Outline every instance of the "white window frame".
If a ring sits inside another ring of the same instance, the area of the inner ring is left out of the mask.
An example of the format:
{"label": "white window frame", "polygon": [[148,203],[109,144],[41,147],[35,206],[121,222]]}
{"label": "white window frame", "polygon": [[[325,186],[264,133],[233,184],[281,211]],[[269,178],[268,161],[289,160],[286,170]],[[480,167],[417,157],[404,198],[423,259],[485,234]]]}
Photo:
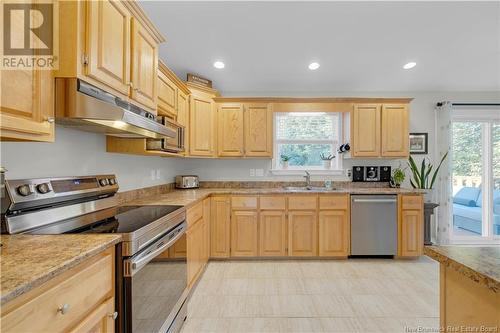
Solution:
{"label": "white window frame", "polygon": [[[343,175],[343,163],[342,154],[338,154],[337,149],[343,137],[343,114],[339,112],[306,112],[309,113],[321,113],[326,115],[324,116],[338,117],[337,125],[338,137],[331,140],[287,140],[277,139],[277,118],[279,115],[295,113],[296,112],[275,112],[273,115],[273,153],[272,168],[271,172],[276,175],[303,175],[305,170],[314,175]],[[278,144],[293,144],[295,143],[314,144],[332,144],[332,153],[335,157],[332,163],[332,169],[325,169],[323,165],[319,166],[289,166],[288,169],[283,169],[280,162],[281,160],[279,155]]]}
{"label": "white window frame", "polygon": [[[482,204],[482,235],[458,236],[454,234],[453,220],[451,223],[452,228],[449,228],[449,238],[451,244],[499,244],[500,240],[500,235],[493,235],[493,184],[490,183],[493,178],[493,144],[491,141],[493,124],[497,123],[500,124],[500,119],[495,111],[487,110],[452,110],[451,122],[473,122],[482,124],[482,163],[481,188],[489,191],[481,190],[483,206]],[[452,177],[450,177],[450,185],[451,187]],[[453,141],[451,140],[451,146],[453,146]]]}

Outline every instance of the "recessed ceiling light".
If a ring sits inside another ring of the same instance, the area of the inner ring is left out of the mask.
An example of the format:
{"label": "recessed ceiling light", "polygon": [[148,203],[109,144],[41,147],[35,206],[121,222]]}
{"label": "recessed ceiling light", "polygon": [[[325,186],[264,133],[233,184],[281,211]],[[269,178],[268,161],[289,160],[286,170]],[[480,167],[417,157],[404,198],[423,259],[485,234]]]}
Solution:
{"label": "recessed ceiling light", "polygon": [[416,66],[416,62],[410,62],[406,63],[403,67],[405,69],[410,69]]}
{"label": "recessed ceiling light", "polygon": [[218,61],[214,62],[213,66],[218,69],[222,69],[226,66],[225,65],[222,61]]}
{"label": "recessed ceiling light", "polygon": [[311,70],[315,70],[319,68],[320,66],[320,64],[316,62],[313,62],[309,64],[308,68]]}

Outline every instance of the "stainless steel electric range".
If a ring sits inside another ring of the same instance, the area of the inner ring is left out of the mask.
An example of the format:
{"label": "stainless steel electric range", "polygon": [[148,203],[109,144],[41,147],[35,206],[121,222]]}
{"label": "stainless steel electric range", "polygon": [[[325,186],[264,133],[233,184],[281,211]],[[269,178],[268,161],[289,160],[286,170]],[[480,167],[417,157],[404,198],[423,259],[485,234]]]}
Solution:
{"label": "stainless steel electric range", "polygon": [[12,234],[117,233],[122,234],[123,242],[117,246],[116,275],[116,307],[119,313],[116,327],[118,332],[175,332],[179,331],[186,316],[187,284],[187,264],[185,256],[169,255],[173,246],[185,246],[185,242],[180,242],[186,231],[185,210],[182,206],[160,205],[130,206],[119,206],[115,195],[119,188],[115,175],[100,175],[95,176],[7,180],[5,186],[7,194],[2,202],[2,232]]}

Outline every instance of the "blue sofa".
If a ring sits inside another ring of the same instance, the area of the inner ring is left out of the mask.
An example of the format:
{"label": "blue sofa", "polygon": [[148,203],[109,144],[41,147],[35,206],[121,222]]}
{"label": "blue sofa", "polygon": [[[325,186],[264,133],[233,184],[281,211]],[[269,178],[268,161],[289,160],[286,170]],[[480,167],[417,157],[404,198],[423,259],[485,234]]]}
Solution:
{"label": "blue sofa", "polygon": [[[457,193],[453,198],[453,225],[460,228],[474,233],[480,235],[482,227],[482,194],[480,188],[468,187],[464,187],[457,192]],[[493,195],[493,230],[494,234],[500,234],[500,190],[494,190]]]}

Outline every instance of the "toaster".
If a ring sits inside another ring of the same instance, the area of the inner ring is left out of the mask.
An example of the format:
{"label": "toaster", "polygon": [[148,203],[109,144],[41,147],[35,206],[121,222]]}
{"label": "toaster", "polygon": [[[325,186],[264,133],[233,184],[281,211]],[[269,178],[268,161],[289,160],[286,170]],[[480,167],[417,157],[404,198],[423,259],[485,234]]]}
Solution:
{"label": "toaster", "polygon": [[198,176],[194,175],[179,175],[175,177],[175,187],[178,188],[183,189],[194,188],[198,188],[199,186],[199,180]]}

